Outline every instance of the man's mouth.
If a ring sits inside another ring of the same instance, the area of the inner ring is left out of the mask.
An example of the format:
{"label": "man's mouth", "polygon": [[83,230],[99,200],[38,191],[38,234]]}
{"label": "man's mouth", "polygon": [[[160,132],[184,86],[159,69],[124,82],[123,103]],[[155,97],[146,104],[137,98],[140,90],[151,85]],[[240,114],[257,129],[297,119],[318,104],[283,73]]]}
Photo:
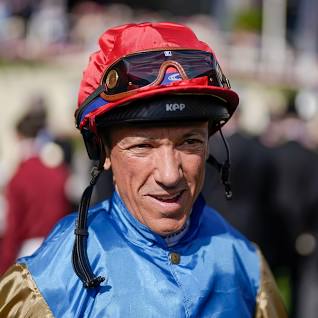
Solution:
{"label": "man's mouth", "polygon": [[155,199],[162,202],[167,203],[174,203],[178,202],[178,201],[184,192],[186,190],[181,190],[181,191],[171,194],[163,194],[165,195],[157,194],[151,194],[150,196]]}

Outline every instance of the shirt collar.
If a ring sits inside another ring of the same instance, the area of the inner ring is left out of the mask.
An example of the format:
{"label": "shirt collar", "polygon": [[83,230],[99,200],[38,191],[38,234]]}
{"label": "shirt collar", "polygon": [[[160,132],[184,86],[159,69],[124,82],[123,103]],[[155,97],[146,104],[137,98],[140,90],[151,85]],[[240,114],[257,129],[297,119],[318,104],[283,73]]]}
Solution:
{"label": "shirt collar", "polygon": [[174,246],[184,237],[188,230],[190,226],[190,218],[189,218],[184,225],[181,230],[180,230],[176,233],[174,233],[170,235],[164,237],[166,243],[168,247],[170,247]]}

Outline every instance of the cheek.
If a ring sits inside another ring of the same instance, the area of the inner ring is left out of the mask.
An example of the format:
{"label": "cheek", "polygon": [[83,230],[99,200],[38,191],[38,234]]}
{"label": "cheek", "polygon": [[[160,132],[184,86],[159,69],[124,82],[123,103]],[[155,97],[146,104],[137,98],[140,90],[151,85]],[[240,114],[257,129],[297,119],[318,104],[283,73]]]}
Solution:
{"label": "cheek", "polygon": [[112,168],[114,179],[115,184],[120,187],[122,191],[125,190],[125,193],[128,189],[137,188],[133,190],[137,190],[143,183],[147,177],[147,167],[148,169],[150,164],[139,158],[138,159],[126,157],[123,160],[123,156],[114,156],[112,159]]}
{"label": "cheek", "polygon": [[200,189],[203,182],[203,181],[205,173],[205,161],[202,156],[192,156],[192,158],[187,158],[185,161],[184,169],[184,173],[188,183],[190,183],[193,188],[195,187],[199,187]]}

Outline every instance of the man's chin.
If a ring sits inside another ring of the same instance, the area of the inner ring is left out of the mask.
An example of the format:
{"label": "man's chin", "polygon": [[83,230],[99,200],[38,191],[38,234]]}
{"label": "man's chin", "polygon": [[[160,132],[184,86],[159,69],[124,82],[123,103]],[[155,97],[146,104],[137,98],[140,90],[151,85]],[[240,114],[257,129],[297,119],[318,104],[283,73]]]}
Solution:
{"label": "man's chin", "polygon": [[187,216],[183,214],[181,218],[176,219],[163,217],[156,221],[152,224],[148,224],[152,231],[162,236],[166,236],[179,232],[184,226],[186,222],[187,218]]}

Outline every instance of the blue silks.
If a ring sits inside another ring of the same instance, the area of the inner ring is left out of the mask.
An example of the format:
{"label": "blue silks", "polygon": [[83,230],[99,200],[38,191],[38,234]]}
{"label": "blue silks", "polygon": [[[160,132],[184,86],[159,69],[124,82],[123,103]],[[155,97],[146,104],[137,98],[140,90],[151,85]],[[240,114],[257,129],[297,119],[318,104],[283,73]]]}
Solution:
{"label": "blue silks", "polygon": [[[206,206],[202,197],[198,198],[193,208],[188,231],[178,244],[169,249],[163,238],[153,232],[134,218],[128,211],[118,194],[115,192],[111,200],[103,202],[89,211],[89,220],[88,255],[94,274],[107,277],[98,290],[86,290],[73,270],[71,259],[74,237],[74,226],[76,215],[70,215],[59,222],[53,231],[34,255],[20,259],[19,263],[26,264],[39,290],[56,318],[68,318],[87,317],[91,318],[118,317],[151,317],[180,318],[184,317],[245,318],[254,316],[257,292],[260,284],[260,260],[255,247],[229,225],[212,209]],[[169,260],[171,251],[180,255],[180,263],[174,264]]]}

